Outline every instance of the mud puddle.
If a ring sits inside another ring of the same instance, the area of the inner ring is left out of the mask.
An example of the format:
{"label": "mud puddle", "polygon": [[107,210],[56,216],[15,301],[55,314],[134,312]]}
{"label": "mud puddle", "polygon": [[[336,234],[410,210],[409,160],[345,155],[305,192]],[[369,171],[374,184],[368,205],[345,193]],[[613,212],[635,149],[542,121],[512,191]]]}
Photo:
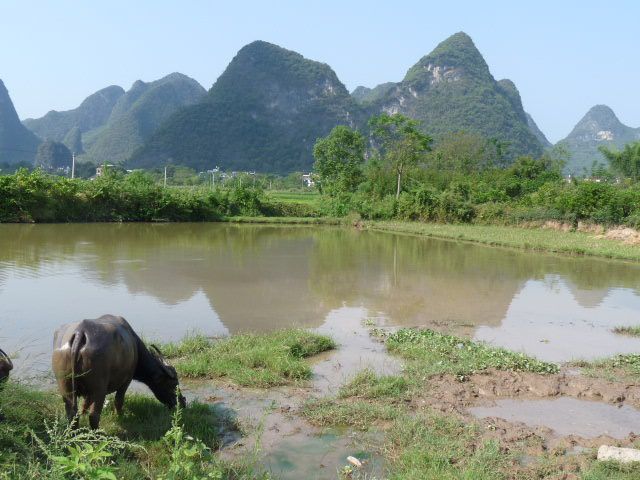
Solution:
{"label": "mud puddle", "polygon": [[329,312],[323,325],[314,331],[329,336],[337,343],[338,348],[332,351],[325,352],[313,358],[313,386],[315,391],[324,395],[337,393],[338,388],[359,372],[367,368],[371,369],[379,374],[389,375],[399,373],[401,369],[401,363],[387,353],[385,345],[371,337],[369,328],[385,326],[385,330],[390,330],[386,325],[386,319],[381,316],[373,316],[364,308],[343,307]]}
{"label": "mud puddle", "polygon": [[477,418],[497,417],[512,422],[520,422],[533,427],[546,427],[551,429],[560,436],[569,436],[574,435],[589,439],[601,436],[607,436],[618,439],[625,439],[636,433],[640,433],[640,411],[632,407],[625,405],[616,406],[597,402],[566,397],[547,400],[525,400],[503,399],[495,401],[495,406],[487,407],[472,407],[468,410]]}
{"label": "mud puddle", "polygon": [[310,388],[283,387],[266,390],[242,388],[230,386],[212,386],[210,382],[190,382],[184,386],[188,398],[211,404],[223,420],[220,435],[222,442],[220,456],[229,459],[242,459],[251,458],[279,479],[336,479],[343,468],[349,465],[347,456],[353,456],[362,462],[355,478],[372,478],[381,476],[383,463],[378,451],[382,441],[381,433],[373,431],[365,433],[348,429],[324,429],[310,425],[298,415],[298,410],[307,399],[336,393],[339,387],[365,368],[369,368],[380,374],[392,374],[400,371],[402,364],[388,355],[383,344],[370,336],[368,328],[384,324],[384,318],[371,317],[366,309],[343,307],[329,313],[325,323],[315,331],[332,336],[339,347],[312,359],[313,376]]}

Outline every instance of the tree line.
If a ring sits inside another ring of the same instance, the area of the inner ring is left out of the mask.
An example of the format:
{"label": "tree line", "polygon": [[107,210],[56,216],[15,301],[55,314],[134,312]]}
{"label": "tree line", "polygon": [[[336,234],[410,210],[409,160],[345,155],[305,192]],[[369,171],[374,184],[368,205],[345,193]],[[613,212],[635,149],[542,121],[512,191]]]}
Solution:
{"label": "tree line", "polygon": [[570,155],[561,146],[551,149],[538,158],[522,156],[509,163],[508,143],[465,132],[455,132],[442,136],[437,143],[419,129],[419,122],[398,114],[381,114],[370,119],[368,136],[346,126],[337,126],[325,137],[318,140],[314,146],[315,172],[325,214],[336,215],[357,214],[364,218],[456,222],[516,223],[524,221],[557,220],[574,224],[583,221],[640,226],[640,142],[628,145],[621,151],[600,149],[610,165],[597,167],[593,176],[582,179],[563,177],[562,170]]}

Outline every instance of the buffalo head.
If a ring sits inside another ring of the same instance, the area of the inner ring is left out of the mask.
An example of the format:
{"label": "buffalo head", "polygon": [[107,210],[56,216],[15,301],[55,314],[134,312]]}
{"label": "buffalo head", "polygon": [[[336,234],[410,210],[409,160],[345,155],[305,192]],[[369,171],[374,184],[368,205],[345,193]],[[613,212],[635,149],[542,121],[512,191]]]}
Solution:
{"label": "buffalo head", "polygon": [[157,361],[159,366],[152,378],[149,386],[158,400],[171,409],[175,408],[179,402],[181,408],[186,407],[186,399],[181,393],[179,387],[179,382],[177,373],[174,367],[168,364],[157,346],[151,344],[151,352]]}

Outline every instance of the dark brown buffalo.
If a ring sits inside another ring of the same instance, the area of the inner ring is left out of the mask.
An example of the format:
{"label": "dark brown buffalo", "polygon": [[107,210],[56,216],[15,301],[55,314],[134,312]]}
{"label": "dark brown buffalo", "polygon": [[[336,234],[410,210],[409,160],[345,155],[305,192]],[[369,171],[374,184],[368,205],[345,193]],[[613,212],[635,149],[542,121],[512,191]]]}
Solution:
{"label": "dark brown buffalo", "polygon": [[65,403],[66,413],[70,422],[74,422],[77,415],[77,396],[84,397],[83,413],[89,412],[89,422],[93,429],[98,428],[106,394],[116,392],[114,406],[119,415],[122,411],[125,394],[132,380],[140,381],[149,387],[157,399],[169,408],[175,408],[178,394],[181,406],[185,405],[184,397],[179,394],[177,373],[173,367],[167,364],[157,347],[150,351],[124,318],[110,315],[105,315],[97,319],[64,325],[55,332],[52,361],[53,370]]}
{"label": "dark brown buffalo", "polygon": [[11,370],[13,369],[13,365],[11,360],[7,354],[0,348],[0,382],[1,382],[7,379]]}

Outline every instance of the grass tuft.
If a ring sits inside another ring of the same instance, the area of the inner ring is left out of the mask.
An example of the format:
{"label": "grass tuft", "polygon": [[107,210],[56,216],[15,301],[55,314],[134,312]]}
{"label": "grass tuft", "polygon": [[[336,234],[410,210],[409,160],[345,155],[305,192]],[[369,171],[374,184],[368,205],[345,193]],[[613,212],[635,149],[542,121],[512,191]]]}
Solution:
{"label": "grass tuft", "polygon": [[306,401],[299,413],[312,424],[322,427],[334,427],[349,426],[361,430],[367,430],[383,422],[396,419],[403,411],[395,405],[355,399],[351,401],[337,401],[331,398],[314,399]]}
{"label": "grass tuft", "polygon": [[454,418],[431,413],[423,413],[413,417],[399,417],[388,431],[387,455],[391,460],[391,471],[390,480],[452,479],[495,480],[508,477],[505,472],[509,465],[510,457],[501,452],[498,443],[493,441],[479,442],[479,432],[476,424],[467,424]]}
{"label": "grass tuft", "polygon": [[408,383],[403,377],[397,376],[378,376],[372,369],[365,369],[356,375],[351,381],[340,388],[338,395],[339,398],[344,398],[355,397],[367,399],[377,399],[391,397],[402,397],[408,388]]}
{"label": "grass tuft", "polygon": [[304,359],[324,351],[335,348],[335,343],[328,337],[300,329],[289,329],[261,335],[247,333],[220,340],[212,340],[200,335],[191,336],[179,343],[165,345],[163,350],[166,356],[174,359],[176,368],[181,375],[192,378],[223,378],[239,385],[263,388],[300,382],[309,379],[313,371]]}
{"label": "grass tuft", "polygon": [[415,361],[413,365],[417,367],[425,374],[451,373],[462,376],[493,368],[500,370],[513,371],[520,371],[544,374],[553,374],[559,371],[558,365],[538,360],[523,354],[446,334],[427,329],[420,330],[414,329],[401,329],[389,336],[386,341],[387,347],[390,352],[394,352],[407,359]]}
{"label": "grass tuft", "polygon": [[625,327],[618,327],[614,328],[613,332],[617,334],[625,335],[629,336],[640,337],[640,326],[627,326]]}
{"label": "grass tuft", "polygon": [[586,376],[605,379],[609,381],[636,382],[640,376],[640,354],[621,354],[613,357],[591,361],[576,361],[571,364],[580,368],[582,373]]}

